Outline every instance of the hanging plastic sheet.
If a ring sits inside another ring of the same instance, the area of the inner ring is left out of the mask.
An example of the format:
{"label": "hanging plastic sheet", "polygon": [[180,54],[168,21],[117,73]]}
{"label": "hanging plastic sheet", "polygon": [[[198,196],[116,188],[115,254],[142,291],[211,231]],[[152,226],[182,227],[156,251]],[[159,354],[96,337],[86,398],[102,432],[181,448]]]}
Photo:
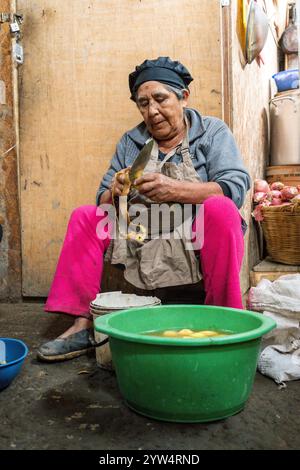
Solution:
{"label": "hanging plastic sheet", "polygon": [[247,18],[246,39],[246,59],[248,64],[250,64],[258,57],[265,45],[268,36],[269,24],[268,18],[266,13],[256,0],[251,0],[250,4]]}

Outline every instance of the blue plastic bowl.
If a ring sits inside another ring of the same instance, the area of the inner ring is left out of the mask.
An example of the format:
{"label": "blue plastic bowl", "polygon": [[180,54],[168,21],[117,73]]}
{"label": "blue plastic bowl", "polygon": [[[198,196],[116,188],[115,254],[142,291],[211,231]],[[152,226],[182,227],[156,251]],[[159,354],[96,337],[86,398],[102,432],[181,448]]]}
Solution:
{"label": "blue plastic bowl", "polygon": [[8,386],[14,379],[17,376],[28,353],[28,349],[26,345],[21,341],[17,339],[7,338],[0,338],[0,362],[5,361],[7,364],[0,364],[0,390],[2,390]]}
{"label": "blue plastic bowl", "polygon": [[280,72],[272,76],[275,81],[277,86],[278,92],[281,92],[293,89],[295,89],[299,88],[299,71],[298,69],[294,69],[292,70],[288,70]]}

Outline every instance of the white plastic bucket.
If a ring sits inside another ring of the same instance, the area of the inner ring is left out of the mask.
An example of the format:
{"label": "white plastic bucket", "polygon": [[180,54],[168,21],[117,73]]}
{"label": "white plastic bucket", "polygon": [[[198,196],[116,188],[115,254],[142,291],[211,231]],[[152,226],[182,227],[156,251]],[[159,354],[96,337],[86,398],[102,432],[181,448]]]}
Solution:
{"label": "white plastic bucket", "polygon": [[300,89],[287,92],[279,93],[271,100],[270,105],[271,144],[271,166],[286,165],[300,165],[300,136],[299,132],[300,118]]}
{"label": "white plastic bucket", "polygon": [[[93,317],[93,322],[99,316],[118,311],[125,310],[132,308],[150,306],[160,305],[161,301],[157,297],[145,296],[138,296],[134,294],[125,294],[120,291],[116,291],[114,292],[102,293],[97,295],[96,299],[90,303],[90,312]],[[96,360],[99,367],[108,370],[114,370],[109,343],[108,342],[96,348]],[[95,330],[94,333],[96,343],[100,343],[108,339],[108,336]]]}

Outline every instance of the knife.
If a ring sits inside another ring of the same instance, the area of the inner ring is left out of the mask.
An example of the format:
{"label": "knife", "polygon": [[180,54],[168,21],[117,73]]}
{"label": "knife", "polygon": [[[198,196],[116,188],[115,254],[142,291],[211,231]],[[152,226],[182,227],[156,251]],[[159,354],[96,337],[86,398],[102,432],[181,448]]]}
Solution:
{"label": "knife", "polygon": [[129,171],[129,179],[132,184],[137,178],[141,177],[146,166],[150,159],[152,150],[154,143],[154,139],[150,139],[144,146],[136,158],[130,170]]}

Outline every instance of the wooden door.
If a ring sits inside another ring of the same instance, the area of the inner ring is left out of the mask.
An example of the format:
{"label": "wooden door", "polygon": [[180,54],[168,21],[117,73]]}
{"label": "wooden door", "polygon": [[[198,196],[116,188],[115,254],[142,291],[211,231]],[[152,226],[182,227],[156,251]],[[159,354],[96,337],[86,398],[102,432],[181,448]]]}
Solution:
{"label": "wooden door", "polygon": [[129,100],[128,75],[143,60],[161,55],[167,55],[182,62],[188,67],[195,79],[191,87],[192,96],[191,105],[206,114],[222,117],[222,96],[221,9],[219,0],[24,0],[17,0],[18,11],[24,14],[25,21],[23,25],[25,61],[19,72],[20,106],[20,191],[21,199],[23,296],[46,296],[52,279],[63,240],[70,212],[79,205],[95,203],[95,193],[102,176],[106,170],[116,144],[122,133],[141,121],[134,104]]}

